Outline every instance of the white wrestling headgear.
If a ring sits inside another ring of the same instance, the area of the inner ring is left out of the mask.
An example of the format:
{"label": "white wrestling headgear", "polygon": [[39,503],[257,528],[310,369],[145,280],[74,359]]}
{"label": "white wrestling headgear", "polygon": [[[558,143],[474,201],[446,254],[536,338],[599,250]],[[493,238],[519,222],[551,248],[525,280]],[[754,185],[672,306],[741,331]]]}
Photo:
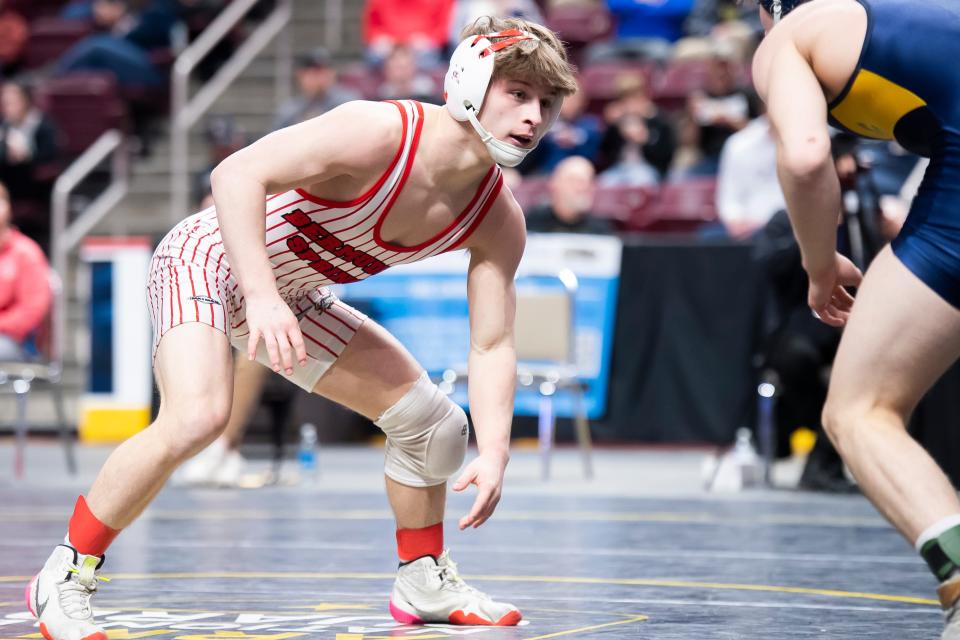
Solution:
{"label": "white wrestling headgear", "polygon": [[[494,60],[496,52],[525,40],[540,40],[534,34],[518,29],[509,29],[501,32],[471,36],[462,41],[452,54],[449,68],[445,76],[444,87],[445,106],[456,121],[469,121],[481,138],[495,162],[506,167],[515,167],[536,147],[523,148],[495,139],[480,123],[478,118],[494,69]],[[557,98],[551,108],[544,134],[553,125],[559,115],[562,98]]]}

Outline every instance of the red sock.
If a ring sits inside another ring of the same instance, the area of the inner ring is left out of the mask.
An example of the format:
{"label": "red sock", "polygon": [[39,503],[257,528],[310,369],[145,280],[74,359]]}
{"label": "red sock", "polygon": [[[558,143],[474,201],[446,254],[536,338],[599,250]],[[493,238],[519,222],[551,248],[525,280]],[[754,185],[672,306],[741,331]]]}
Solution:
{"label": "red sock", "polygon": [[100,521],[90,510],[84,496],[80,495],[77,500],[74,511],[69,523],[68,537],[71,544],[80,554],[102,556],[114,539],[121,531],[111,528]]}
{"label": "red sock", "polygon": [[427,555],[436,558],[440,556],[443,550],[443,522],[434,525],[417,529],[397,529],[396,534],[398,555],[401,562],[408,562]]}

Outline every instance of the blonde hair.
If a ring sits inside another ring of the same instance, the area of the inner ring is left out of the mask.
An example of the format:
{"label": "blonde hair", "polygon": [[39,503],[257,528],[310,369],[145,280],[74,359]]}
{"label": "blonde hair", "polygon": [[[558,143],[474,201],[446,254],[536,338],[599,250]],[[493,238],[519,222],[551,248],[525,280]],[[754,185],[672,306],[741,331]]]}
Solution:
{"label": "blonde hair", "polygon": [[464,28],[461,34],[461,41],[472,36],[484,35],[512,29],[518,29],[535,35],[539,40],[525,40],[501,50],[495,53],[493,79],[508,78],[527,81],[551,88],[561,96],[571,95],[577,91],[577,85],[574,68],[568,60],[564,46],[553,31],[539,24],[518,18],[502,18],[491,16],[482,16]]}

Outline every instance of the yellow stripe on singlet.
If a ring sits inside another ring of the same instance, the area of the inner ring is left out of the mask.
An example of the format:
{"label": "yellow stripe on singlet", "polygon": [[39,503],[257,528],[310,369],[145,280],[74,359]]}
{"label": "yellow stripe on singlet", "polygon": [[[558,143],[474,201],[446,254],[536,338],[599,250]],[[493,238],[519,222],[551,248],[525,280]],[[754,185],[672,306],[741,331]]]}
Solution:
{"label": "yellow stripe on singlet", "polygon": [[868,137],[888,140],[894,138],[894,128],[902,117],[918,108],[925,106],[926,102],[911,91],[871,71],[861,69],[849,91],[839,104],[831,109],[831,115],[841,124],[852,132]]}

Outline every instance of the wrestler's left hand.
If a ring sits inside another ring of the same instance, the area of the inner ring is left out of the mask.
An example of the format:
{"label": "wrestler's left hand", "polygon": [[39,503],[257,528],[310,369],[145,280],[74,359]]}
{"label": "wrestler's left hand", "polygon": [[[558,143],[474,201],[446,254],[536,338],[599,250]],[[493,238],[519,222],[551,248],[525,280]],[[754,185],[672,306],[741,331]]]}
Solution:
{"label": "wrestler's left hand", "polygon": [[833,263],[818,272],[809,272],[809,283],[808,304],[818,318],[830,326],[841,327],[846,324],[855,298],[845,287],[858,287],[863,279],[861,271],[846,257],[836,253]]}

